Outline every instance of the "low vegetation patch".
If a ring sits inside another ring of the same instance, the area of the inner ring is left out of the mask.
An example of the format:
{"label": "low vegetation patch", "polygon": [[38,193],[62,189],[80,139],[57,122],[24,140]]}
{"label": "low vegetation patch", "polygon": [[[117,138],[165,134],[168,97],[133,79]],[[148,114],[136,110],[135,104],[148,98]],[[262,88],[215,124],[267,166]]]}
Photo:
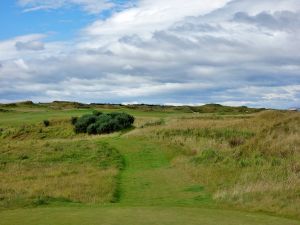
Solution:
{"label": "low vegetation patch", "polygon": [[10,112],[10,110],[0,108],[0,112],[7,113],[5,112]]}
{"label": "low vegetation patch", "polygon": [[140,126],[140,128],[144,128],[148,127],[157,126],[163,125],[165,124],[165,120],[163,118],[159,119],[161,120],[149,121]]}
{"label": "low vegetation patch", "polygon": [[274,111],[269,110],[250,115],[243,114],[236,116],[221,115],[215,116],[213,115],[187,114],[182,117],[167,119],[168,123],[163,126],[154,126],[136,130],[132,135],[139,136],[146,136],[166,146],[171,146],[172,149],[181,149],[184,155],[174,160],[174,165],[192,176],[194,180],[208,192],[216,203],[239,209],[270,212],[280,215],[295,216],[299,218],[300,200],[300,114],[296,112]]}
{"label": "low vegetation patch", "polygon": [[107,203],[114,201],[118,183],[117,177],[124,164],[123,158],[117,150],[105,142],[82,140],[84,141],[58,141],[50,140],[13,142],[2,140],[0,152],[1,156],[0,161],[0,208],[10,208],[28,206],[35,206],[47,204],[55,202]]}
{"label": "low vegetation patch", "polygon": [[50,124],[49,120],[44,120],[43,123],[45,127],[48,127]]}
{"label": "low vegetation patch", "polygon": [[134,121],[134,117],[128,114],[124,113],[107,113],[97,112],[97,111],[92,114],[83,115],[83,116],[79,118],[75,121],[74,119],[71,120],[75,127],[75,132],[78,133],[99,134],[111,133],[113,132],[122,130],[131,127]]}

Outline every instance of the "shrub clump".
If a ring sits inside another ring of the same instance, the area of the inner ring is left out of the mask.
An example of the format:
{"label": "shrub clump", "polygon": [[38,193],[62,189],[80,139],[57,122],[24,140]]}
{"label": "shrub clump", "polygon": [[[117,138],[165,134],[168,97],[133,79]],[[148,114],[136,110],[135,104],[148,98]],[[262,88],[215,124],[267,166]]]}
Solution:
{"label": "shrub clump", "polygon": [[48,127],[50,124],[49,120],[44,120],[43,123],[45,127]]}
{"label": "shrub clump", "polygon": [[75,132],[78,133],[99,134],[111,133],[117,131],[131,127],[134,121],[134,117],[128,114],[124,113],[109,113],[93,112],[93,114],[83,115],[82,117],[78,118],[74,125],[75,127]]}
{"label": "shrub clump", "polygon": [[75,125],[78,119],[78,117],[71,117],[71,124],[74,125]]}

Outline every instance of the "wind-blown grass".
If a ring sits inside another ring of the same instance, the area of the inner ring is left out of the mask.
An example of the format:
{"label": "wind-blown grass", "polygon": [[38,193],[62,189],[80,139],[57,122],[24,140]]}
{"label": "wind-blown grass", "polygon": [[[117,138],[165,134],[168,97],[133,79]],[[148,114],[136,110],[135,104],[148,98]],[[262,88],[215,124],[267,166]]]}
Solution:
{"label": "wind-blown grass", "polygon": [[17,142],[1,141],[0,173],[1,177],[0,190],[0,206],[5,207],[26,206],[40,204],[46,204],[52,201],[61,201],[91,203],[107,203],[113,200],[114,190],[118,187],[115,178],[118,174],[118,170],[123,167],[123,161],[122,157],[117,150],[111,147],[107,143],[91,141],[25,141]]}
{"label": "wind-blown grass", "polygon": [[265,211],[284,215],[299,216],[300,208],[300,114],[292,112],[268,111],[252,115],[226,117],[200,115],[181,118],[172,118],[164,125],[136,130],[127,135],[141,137],[146,136],[154,141],[159,141],[161,144],[180,148],[185,156],[174,158],[174,165],[187,172],[200,184],[204,186],[211,194],[213,199],[224,206],[257,211]]}
{"label": "wind-blown grass", "polygon": [[[119,107],[102,109],[98,106],[82,109],[78,109],[62,107],[58,102],[52,106],[60,106],[59,110],[43,105],[5,106],[6,111],[0,112],[0,209],[27,207],[35,207],[49,205],[49,214],[52,206],[58,205],[65,206],[64,213],[74,204],[85,209],[87,204],[91,207],[106,205],[127,217],[129,215],[117,209],[116,204],[125,210],[133,206],[142,213],[155,217],[153,224],[159,224],[163,221],[169,221],[171,215],[188,224],[193,224],[192,218],[197,218],[195,224],[202,219],[208,217],[198,209],[193,209],[189,207],[199,207],[210,208],[210,221],[217,218],[224,224],[277,224],[295,224],[292,220],[272,219],[264,214],[260,217],[255,214],[246,214],[259,219],[255,222],[246,220],[247,216],[227,212],[221,217],[214,216],[215,208],[222,209],[226,208],[250,211],[261,211],[278,215],[299,218],[300,204],[300,152],[299,147],[300,119],[299,113],[274,111],[267,111],[251,114],[242,108],[230,113],[230,108],[223,109],[213,104],[205,110],[216,110],[211,113],[184,113],[193,109],[187,108],[181,110],[156,108],[152,110],[144,105],[143,110]],[[95,109],[107,112],[124,110],[135,116],[135,129],[103,136],[89,136],[85,134],[76,134],[70,121],[71,117],[90,113]],[[192,212],[189,216],[175,217],[179,211],[175,209],[160,217],[156,209],[175,206]],[[5,225],[15,224],[8,212],[4,211]],[[110,223],[112,218],[107,218],[105,208],[101,208],[100,216],[95,219],[105,218]],[[60,223],[54,215],[50,221],[56,224]],[[230,220],[230,215],[237,215],[239,220]],[[49,127],[44,127],[43,120],[49,120]],[[89,220],[89,224],[100,224],[95,222]],[[153,207],[153,211],[149,212],[149,206]],[[116,224],[120,224],[120,220],[116,220]],[[18,211],[19,216],[24,212]],[[148,224],[144,221],[139,224]]]}

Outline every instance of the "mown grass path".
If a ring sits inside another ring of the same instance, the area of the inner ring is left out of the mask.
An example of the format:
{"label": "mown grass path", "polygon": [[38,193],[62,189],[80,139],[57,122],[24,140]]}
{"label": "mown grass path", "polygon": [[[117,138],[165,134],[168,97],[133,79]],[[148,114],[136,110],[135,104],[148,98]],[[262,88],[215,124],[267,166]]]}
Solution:
{"label": "mown grass path", "polygon": [[119,202],[124,205],[170,205],[195,204],[205,202],[209,199],[205,194],[202,187],[197,188],[197,185],[193,183],[190,177],[184,172],[172,166],[170,162],[171,154],[168,150],[154,143],[141,139],[126,139],[117,139],[110,143],[120,150],[124,157],[125,161],[125,168],[121,175],[120,181],[119,194],[120,197]]}

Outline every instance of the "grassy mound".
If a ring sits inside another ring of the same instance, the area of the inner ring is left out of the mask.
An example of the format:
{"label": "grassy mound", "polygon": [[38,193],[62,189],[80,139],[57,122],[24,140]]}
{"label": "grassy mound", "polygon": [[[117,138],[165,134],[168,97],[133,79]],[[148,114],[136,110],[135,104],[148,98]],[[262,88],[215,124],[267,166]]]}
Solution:
{"label": "grassy mound", "polygon": [[23,141],[19,142],[1,141],[0,157],[0,174],[1,178],[0,187],[0,207],[13,207],[41,205],[48,204],[52,202],[70,202],[93,203],[106,203],[114,201],[117,184],[116,176],[118,175],[118,171],[123,168],[123,159],[119,152],[104,142],[82,141],[56,141],[51,139],[46,141]]}

